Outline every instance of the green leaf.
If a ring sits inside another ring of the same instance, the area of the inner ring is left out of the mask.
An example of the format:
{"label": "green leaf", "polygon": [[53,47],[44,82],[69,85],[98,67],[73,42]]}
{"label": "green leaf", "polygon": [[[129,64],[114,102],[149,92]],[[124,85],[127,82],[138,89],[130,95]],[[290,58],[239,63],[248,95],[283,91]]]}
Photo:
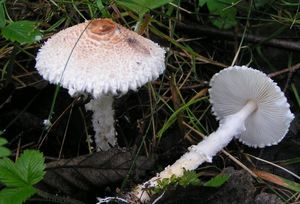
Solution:
{"label": "green leaf", "polygon": [[8,187],[21,187],[33,185],[40,181],[43,177],[45,173],[44,171],[45,167],[43,155],[39,152],[35,150],[25,150],[23,154],[17,159],[16,163],[13,163],[10,159],[6,158],[0,160],[0,182],[4,183]]}
{"label": "green leaf", "polygon": [[1,146],[0,147],[0,158],[9,156],[11,153],[11,152],[8,148]]}
{"label": "green leaf", "polygon": [[141,17],[142,16],[149,11],[160,7],[171,2],[173,0],[116,0],[116,3],[120,6],[122,6],[136,13]]}
{"label": "green leaf", "polygon": [[0,146],[2,146],[8,143],[6,139],[5,138],[1,138],[0,136]]}
{"label": "green leaf", "polygon": [[4,8],[4,1],[1,1],[0,4],[0,28],[3,28],[5,26],[6,22]]}
{"label": "green leaf", "polygon": [[13,22],[6,26],[2,29],[2,34],[6,39],[11,41],[14,42],[18,42],[22,44],[27,43],[32,43],[38,41],[42,38],[42,36],[41,32],[37,29],[36,28],[36,22],[29,21],[23,20],[25,21],[19,21]]}
{"label": "green leaf", "polygon": [[7,186],[10,187],[22,186],[26,186],[27,185],[26,181],[23,176],[25,175],[20,174],[20,173],[13,162],[10,159],[6,158],[5,158],[0,160],[0,182],[1,182]]}
{"label": "green leaf", "polygon": [[180,185],[184,187],[191,186],[189,185],[196,186],[202,185],[201,184],[201,182],[199,178],[198,179],[198,174],[194,171],[185,171],[182,177],[181,176],[178,180],[179,185]]}
{"label": "green leaf", "polygon": [[0,204],[20,204],[32,196],[37,190],[32,186],[40,181],[43,177],[45,173],[44,171],[45,167],[43,154],[38,151],[34,150],[25,150],[17,160],[15,163],[10,159],[6,158],[0,160],[0,182],[6,185],[6,187],[0,191]]}
{"label": "green leaf", "polygon": [[236,14],[236,9],[234,9],[234,11],[227,12],[223,12],[218,15],[220,16],[215,17],[211,17],[210,19],[213,25],[221,29],[228,29],[234,27],[237,23],[236,18],[235,20]]}
{"label": "green leaf", "polygon": [[5,188],[0,191],[0,204],[20,204],[22,203],[36,193],[36,189],[34,187],[30,186],[24,186],[26,187],[10,188]]}
{"label": "green leaf", "polygon": [[230,177],[230,175],[226,175],[222,174],[223,175],[218,175],[211,179],[205,183],[204,182],[204,186],[209,187],[219,187],[225,183]]}
{"label": "green leaf", "polygon": [[237,13],[237,9],[233,6],[237,1],[238,0],[209,0],[211,1],[205,0],[199,0],[199,4],[203,6],[206,2],[209,11],[213,16],[210,17],[210,21],[217,27],[221,29],[228,29],[236,25],[237,23],[236,19],[235,18]]}
{"label": "green leaf", "polygon": [[26,182],[32,185],[35,184],[40,181],[43,177],[45,173],[44,171],[45,167],[43,154],[35,150],[25,150],[24,152],[16,162],[16,167],[22,175],[24,175],[26,179]]}

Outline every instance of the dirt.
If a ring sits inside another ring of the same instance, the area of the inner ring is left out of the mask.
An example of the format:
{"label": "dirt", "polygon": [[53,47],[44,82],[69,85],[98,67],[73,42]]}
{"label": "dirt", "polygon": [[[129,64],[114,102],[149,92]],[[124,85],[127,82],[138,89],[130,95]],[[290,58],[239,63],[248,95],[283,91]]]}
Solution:
{"label": "dirt", "polygon": [[230,179],[220,188],[197,187],[179,188],[173,190],[167,191],[157,204],[182,204],[186,203],[193,204],[266,204],[264,203],[273,204],[281,204],[283,203],[280,198],[273,194],[265,192],[261,192],[257,191],[256,183],[252,176],[245,170],[235,170],[231,167],[223,169],[224,174],[230,175]]}

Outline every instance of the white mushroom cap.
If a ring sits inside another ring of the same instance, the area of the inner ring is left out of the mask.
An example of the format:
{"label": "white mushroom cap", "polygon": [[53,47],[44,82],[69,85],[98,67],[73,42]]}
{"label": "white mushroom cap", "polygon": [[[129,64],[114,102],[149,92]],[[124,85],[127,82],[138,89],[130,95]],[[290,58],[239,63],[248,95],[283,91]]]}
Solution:
{"label": "white mushroom cap", "polygon": [[86,92],[90,93],[96,98],[104,94],[120,92],[125,93],[130,89],[134,90],[151,80],[155,79],[165,70],[164,57],[165,51],[157,44],[125,28],[109,19],[96,19],[67,28],[52,36],[42,47],[39,51],[36,58],[36,67],[40,74],[47,80],[55,84],[59,84],[68,89],[71,95],[78,92]]}
{"label": "white mushroom cap", "polygon": [[236,137],[243,143],[249,146],[256,147],[261,147],[273,145],[279,143],[286,134],[289,128],[290,124],[294,117],[289,108],[289,105],[285,96],[276,83],[271,80],[267,75],[257,70],[243,66],[234,66],[225,69],[214,75],[211,80],[210,83],[211,88],[209,89],[210,101],[212,104],[212,111],[220,122],[227,116],[237,113],[250,100],[256,102],[258,108],[246,119],[245,124],[246,130]]}

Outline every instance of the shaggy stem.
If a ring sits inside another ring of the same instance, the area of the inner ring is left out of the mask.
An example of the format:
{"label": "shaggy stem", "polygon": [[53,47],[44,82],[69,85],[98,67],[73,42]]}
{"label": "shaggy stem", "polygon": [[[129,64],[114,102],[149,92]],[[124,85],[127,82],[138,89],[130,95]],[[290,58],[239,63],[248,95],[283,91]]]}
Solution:
{"label": "shaggy stem", "polygon": [[93,111],[92,121],[94,130],[95,132],[95,141],[97,149],[97,151],[105,151],[109,149],[117,144],[117,140],[115,135],[114,120],[114,111],[112,107],[113,102],[113,98],[112,95],[106,95],[96,99],[93,99],[85,106],[87,110]]}
{"label": "shaggy stem", "polygon": [[200,165],[205,162],[211,162],[213,157],[233,139],[233,137],[246,130],[245,129],[244,123],[248,116],[256,110],[257,106],[255,102],[249,101],[240,111],[235,114],[228,116],[222,120],[218,130],[209,135],[209,136],[199,143],[190,147],[188,152],[186,153],[172,165],[167,167],[161,172],[159,174],[148,181],[141,185],[137,186],[131,194],[132,194],[139,199],[141,203],[145,203],[150,200],[150,194],[142,189],[144,189],[151,187],[157,187],[158,181],[166,178],[170,178],[173,174],[177,177],[183,176],[184,170],[194,170]]}

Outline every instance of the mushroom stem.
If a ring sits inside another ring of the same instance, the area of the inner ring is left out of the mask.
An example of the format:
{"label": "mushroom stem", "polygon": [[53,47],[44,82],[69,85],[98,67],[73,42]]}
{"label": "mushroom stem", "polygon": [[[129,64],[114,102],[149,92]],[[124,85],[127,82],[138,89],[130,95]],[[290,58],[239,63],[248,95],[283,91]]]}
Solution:
{"label": "mushroom stem", "polygon": [[141,203],[145,203],[150,200],[150,196],[149,192],[142,190],[151,187],[153,188],[157,186],[159,180],[166,178],[171,178],[172,174],[178,177],[182,176],[185,170],[195,170],[198,166],[204,162],[211,162],[213,157],[233,139],[233,137],[245,131],[245,127],[244,123],[248,116],[252,114],[257,108],[257,104],[253,101],[249,100],[243,108],[238,112],[234,114],[228,116],[223,119],[220,124],[218,130],[212,133],[206,138],[202,141],[196,145],[192,145],[188,150],[190,150],[180,158],[172,165],[167,167],[161,172],[156,176],[152,178],[148,181],[141,185],[138,185],[131,193],[140,200]]}
{"label": "mushroom stem", "polygon": [[97,151],[105,151],[109,149],[117,144],[117,141],[115,133],[114,122],[114,111],[112,106],[113,102],[113,96],[111,95],[107,95],[94,99],[93,99],[88,103],[85,106],[87,110],[93,111],[92,121],[94,130],[95,132],[95,140]]}

